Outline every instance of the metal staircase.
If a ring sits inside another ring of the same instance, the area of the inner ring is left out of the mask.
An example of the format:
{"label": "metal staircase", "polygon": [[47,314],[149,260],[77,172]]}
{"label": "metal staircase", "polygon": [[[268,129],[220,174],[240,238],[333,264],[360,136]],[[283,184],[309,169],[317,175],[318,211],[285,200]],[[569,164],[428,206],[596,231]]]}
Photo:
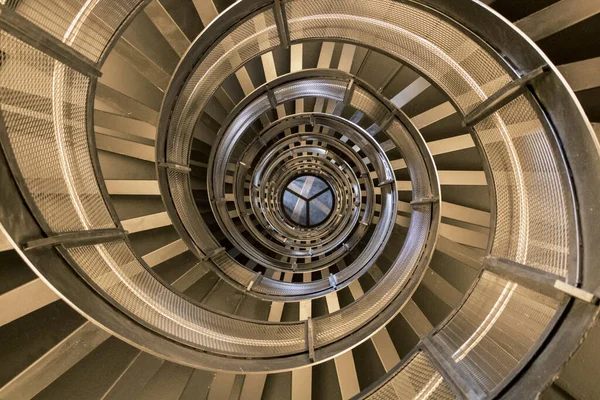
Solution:
{"label": "metal staircase", "polygon": [[0,353],[0,399],[390,399],[593,398],[598,389],[594,375],[600,343],[596,323],[600,293],[596,188],[600,182],[600,146],[598,142],[600,46],[595,45],[600,15],[599,0],[518,1],[350,0],[0,0]]}

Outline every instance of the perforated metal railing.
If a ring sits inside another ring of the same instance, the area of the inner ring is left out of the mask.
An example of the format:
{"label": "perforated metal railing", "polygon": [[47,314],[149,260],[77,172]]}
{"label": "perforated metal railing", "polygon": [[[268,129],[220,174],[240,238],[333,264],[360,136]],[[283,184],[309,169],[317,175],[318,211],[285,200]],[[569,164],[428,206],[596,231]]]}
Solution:
{"label": "perforated metal railing", "polygon": [[67,44],[91,60],[96,61],[102,56],[107,45],[120,26],[131,12],[142,1],[138,0],[66,0],[62,1],[44,0],[8,0],[4,3],[7,8],[14,9],[17,13],[44,30],[59,40]]}
{"label": "perforated metal railing", "polygon": [[17,169],[16,174],[22,180],[23,190],[30,195],[35,206],[39,211],[49,232],[65,232],[116,227],[100,193],[89,155],[86,126],[86,102],[90,79],[60,63],[43,53],[5,32],[0,32],[3,56],[0,83],[2,94],[2,115],[5,132],[5,152],[10,153]]}

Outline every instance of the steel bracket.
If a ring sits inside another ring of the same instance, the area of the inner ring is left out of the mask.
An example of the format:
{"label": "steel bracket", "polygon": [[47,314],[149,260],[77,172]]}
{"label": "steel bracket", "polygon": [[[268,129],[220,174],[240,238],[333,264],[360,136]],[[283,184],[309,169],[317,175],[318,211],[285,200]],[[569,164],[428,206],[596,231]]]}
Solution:
{"label": "steel bracket", "polygon": [[480,104],[468,114],[464,117],[463,125],[466,127],[472,127],[486,118],[519,96],[526,87],[534,80],[550,71],[549,65],[545,65],[536,69],[509,83],[495,93]]}

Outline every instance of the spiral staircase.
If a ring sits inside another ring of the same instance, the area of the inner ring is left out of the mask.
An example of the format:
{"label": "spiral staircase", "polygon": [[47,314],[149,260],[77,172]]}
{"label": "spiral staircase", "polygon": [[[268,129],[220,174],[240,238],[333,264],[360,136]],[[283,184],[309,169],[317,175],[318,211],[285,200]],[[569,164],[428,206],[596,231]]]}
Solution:
{"label": "spiral staircase", "polygon": [[595,399],[600,388],[596,376],[600,363],[600,328],[596,323],[600,293],[598,191],[600,177],[600,47],[597,42],[600,13],[599,0],[238,0],[0,0],[0,399],[449,399]]}

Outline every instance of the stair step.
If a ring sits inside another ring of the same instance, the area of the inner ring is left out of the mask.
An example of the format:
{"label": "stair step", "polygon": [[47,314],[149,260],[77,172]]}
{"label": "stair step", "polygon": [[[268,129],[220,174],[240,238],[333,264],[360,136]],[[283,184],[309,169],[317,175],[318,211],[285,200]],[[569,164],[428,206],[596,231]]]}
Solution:
{"label": "stair step", "polygon": [[[107,339],[110,335],[88,322],[81,323],[83,318],[70,309],[65,303],[60,302],[50,305],[45,308],[30,314],[16,323],[4,327],[0,333],[7,350],[3,353],[3,359],[9,363],[10,368],[3,372],[1,379],[0,398],[12,398],[17,394],[26,398],[31,398],[47,387]],[[28,356],[24,357],[22,352],[25,340]],[[23,338],[22,332],[27,332],[29,337]],[[36,328],[40,326],[44,326],[43,330]]]}
{"label": "stair step", "polygon": [[[108,339],[99,345],[95,349],[36,396],[37,399],[78,398],[99,399],[113,383],[136,355],[138,350],[114,337],[108,338],[108,333],[102,332]],[[53,369],[49,365],[46,369]]]}
{"label": "stair step", "polygon": [[135,398],[144,388],[164,363],[164,361],[147,353],[138,351],[126,367],[114,381],[111,387],[106,390],[101,400],[123,400]]}
{"label": "stair step", "polygon": [[197,369],[196,368],[191,375],[181,395],[180,400],[191,400],[206,399],[212,382],[214,378],[214,373]]}

